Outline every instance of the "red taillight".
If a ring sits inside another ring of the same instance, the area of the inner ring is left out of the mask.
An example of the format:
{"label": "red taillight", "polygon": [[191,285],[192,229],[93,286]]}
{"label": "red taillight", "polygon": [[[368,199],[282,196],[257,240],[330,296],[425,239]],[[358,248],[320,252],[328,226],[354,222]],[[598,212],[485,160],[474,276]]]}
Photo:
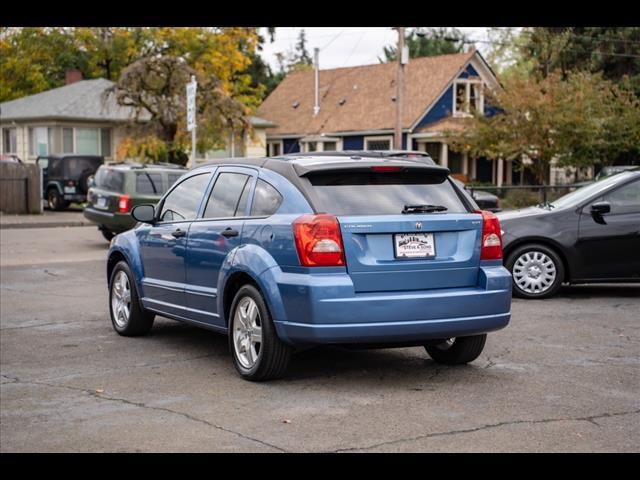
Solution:
{"label": "red taillight", "polygon": [[477,210],[476,213],[480,213],[483,218],[483,223],[481,245],[481,260],[493,260],[502,259],[502,249],[501,232],[499,220],[493,212]]}
{"label": "red taillight", "polygon": [[343,242],[338,221],[335,216],[325,214],[315,215],[307,214],[299,218],[293,222],[293,228],[295,243],[300,261],[303,266],[341,266],[345,265]]}
{"label": "red taillight", "polygon": [[126,213],[129,211],[130,207],[130,199],[129,195],[120,195],[118,203],[118,211],[121,213]]}
{"label": "red taillight", "polygon": [[402,169],[402,167],[396,166],[372,166],[371,169],[374,172],[379,173],[400,172]]}

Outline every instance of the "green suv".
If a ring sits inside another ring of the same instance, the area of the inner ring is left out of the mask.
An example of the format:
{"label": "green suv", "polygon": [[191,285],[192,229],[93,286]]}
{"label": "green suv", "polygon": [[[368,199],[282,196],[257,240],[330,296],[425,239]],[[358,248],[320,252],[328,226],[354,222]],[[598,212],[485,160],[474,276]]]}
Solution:
{"label": "green suv", "polygon": [[187,170],[181,167],[170,164],[151,164],[119,163],[102,165],[97,171],[91,187],[88,192],[87,199],[88,204],[84,210],[84,216],[97,225],[106,240],[110,240],[117,234],[133,228],[137,222],[132,217],[130,213],[131,209],[138,204],[151,203],[156,203],[161,197]]}

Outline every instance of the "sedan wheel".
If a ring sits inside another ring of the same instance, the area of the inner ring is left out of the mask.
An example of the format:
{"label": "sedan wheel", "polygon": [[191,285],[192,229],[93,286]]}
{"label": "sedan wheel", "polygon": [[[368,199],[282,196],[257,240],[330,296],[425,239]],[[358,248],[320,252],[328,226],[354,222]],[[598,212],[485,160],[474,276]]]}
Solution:
{"label": "sedan wheel", "polygon": [[534,294],[539,293],[543,293],[549,289],[555,281],[557,272],[553,260],[542,252],[538,251],[528,251],[517,258],[513,268],[513,276],[516,283],[523,291]]}
{"label": "sedan wheel", "polygon": [[544,245],[536,244],[530,244],[518,248],[510,254],[505,264],[512,274],[513,280],[513,295],[524,298],[544,298],[552,295],[559,289],[564,279],[564,267],[562,261],[556,252]]}

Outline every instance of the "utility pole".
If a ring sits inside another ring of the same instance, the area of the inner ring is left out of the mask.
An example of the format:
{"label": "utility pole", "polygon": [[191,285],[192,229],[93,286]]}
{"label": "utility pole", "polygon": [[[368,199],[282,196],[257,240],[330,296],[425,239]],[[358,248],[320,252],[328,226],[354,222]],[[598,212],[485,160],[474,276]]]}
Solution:
{"label": "utility pole", "polygon": [[196,104],[195,106],[197,85],[196,77],[192,74],[191,81],[186,87],[187,97],[187,130],[191,132],[192,150],[191,157],[188,162],[188,167],[191,168],[195,166],[196,150]]}
{"label": "utility pole", "polygon": [[400,150],[402,149],[402,128],[403,106],[404,80],[404,65],[408,62],[408,58],[405,58],[405,47],[404,43],[405,37],[405,27],[396,27],[398,31],[397,62],[397,74],[396,109],[396,121],[394,137],[394,148]]}
{"label": "utility pole", "polygon": [[319,48],[314,48],[314,66],[315,86],[314,93],[315,93],[314,116],[318,115],[320,110],[319,99]]}

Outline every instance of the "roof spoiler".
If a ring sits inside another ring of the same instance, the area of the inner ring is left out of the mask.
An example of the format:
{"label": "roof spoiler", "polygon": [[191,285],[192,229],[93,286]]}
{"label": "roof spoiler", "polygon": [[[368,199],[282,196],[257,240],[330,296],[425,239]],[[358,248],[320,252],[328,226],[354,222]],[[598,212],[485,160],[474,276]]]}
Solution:
{"label": "roof spoiler", "polygon": [[388,173],[396,172],[403,173],[417,173],[438,175],[445,177],[450,174],[450,170],[446,167],[418,162],[401,160],[371,160],[367,159],[357,160],[352,161],[305,163],[294,163],[293,165],[296,172],[300,177],[305,177],[311,175],[326,173],[342,173],[340,174],[371,172]]}

